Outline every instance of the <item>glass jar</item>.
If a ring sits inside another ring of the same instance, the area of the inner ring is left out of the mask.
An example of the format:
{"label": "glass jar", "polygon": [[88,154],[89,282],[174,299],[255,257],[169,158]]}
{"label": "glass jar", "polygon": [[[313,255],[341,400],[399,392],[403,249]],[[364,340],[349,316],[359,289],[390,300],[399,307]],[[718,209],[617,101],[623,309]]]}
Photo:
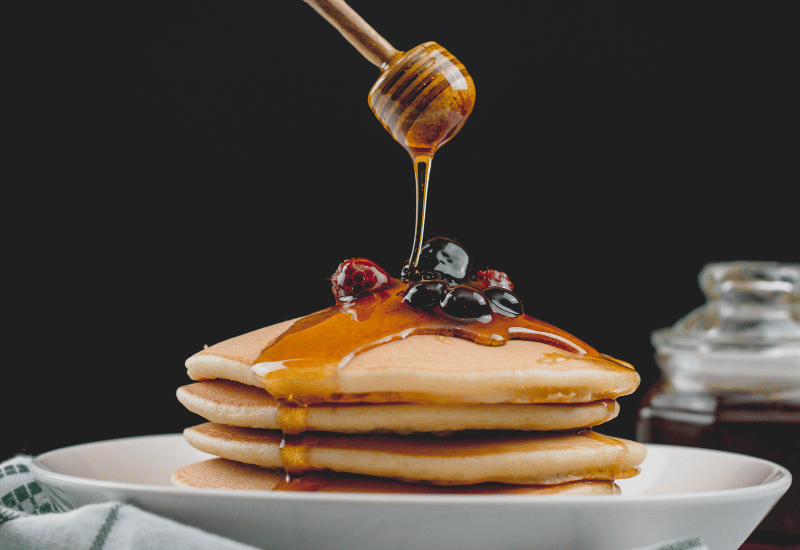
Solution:
{"label": "glass jar", "polygon": [[707,299],[706,303],[677,322],[673,327],[654,331],[652,339],[662,377],[642,401],[637,427],[637,440],[644,442],[700,447],[741,453],[773,461],[789,469],[796,481],[742,548],[800,548],[800,264],[782,264],[770,262],[732,262],[708,264],[699,275],[700,285]]}

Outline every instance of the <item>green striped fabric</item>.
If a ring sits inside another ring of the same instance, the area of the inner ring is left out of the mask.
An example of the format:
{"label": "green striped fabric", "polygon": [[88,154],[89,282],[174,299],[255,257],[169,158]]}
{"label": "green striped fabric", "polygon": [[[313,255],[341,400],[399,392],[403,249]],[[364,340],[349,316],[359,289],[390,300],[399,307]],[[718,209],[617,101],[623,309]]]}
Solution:
{"label": "green striped fabric", "polygon": [[67,504],[58,505],[35,479],[29,468],[32,456],[19,455],[0,464],[0,550],[22,550],[46,548],[50,550],[120,550],[143,549],[196,550],[257,550],[252,547],[178,523],[142,510],[131,504],[112,502],[86,505],[70,511]]}

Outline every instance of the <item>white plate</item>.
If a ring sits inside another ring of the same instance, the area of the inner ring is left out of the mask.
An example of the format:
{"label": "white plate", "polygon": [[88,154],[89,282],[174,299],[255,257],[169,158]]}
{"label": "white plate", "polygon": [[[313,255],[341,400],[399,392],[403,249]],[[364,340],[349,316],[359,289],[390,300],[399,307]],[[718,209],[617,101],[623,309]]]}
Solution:
{"label": "white plate", "polygon": [[255,546],[285,550],[382,549],[467,550],[552,548],[610,550],[639,548],[678,538],[701,537],[711,550],[736,550],[788,488],[792,479],[787,469],[765,460],[732,453],[648,444],[648,456],[638,477],[618,482],[624,494],[612,496],[435,495],[401,495],[228,491],[170,487],[170,475],[178,467],[210,457],[186,444],[181,435],[162,435],[106,441],[65,448],[40,455],[30,465],[35,477],[50,495],[69,508],[96,502],[119,500],[133,503],[144,509]]}

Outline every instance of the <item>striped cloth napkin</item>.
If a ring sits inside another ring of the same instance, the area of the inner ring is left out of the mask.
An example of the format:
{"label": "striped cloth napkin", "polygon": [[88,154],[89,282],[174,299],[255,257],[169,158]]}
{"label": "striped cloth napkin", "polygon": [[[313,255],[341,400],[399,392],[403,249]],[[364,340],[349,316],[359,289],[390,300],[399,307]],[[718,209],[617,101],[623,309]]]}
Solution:
{"label": "striped cloth napkin", "polygon": [[252,547],[181,524],[144,511],[132,505],[115,502],[88,505],[69,511],[62,511],[44,492],[29,470],[30,456],[20,455],[0,464],[0,550],[226,550],[256,550]]}
{"label": "striped cloth napkin", "polygon": [[[146,512],[132,505],[115,502],[88,505],[69,511],[61,511],[55,502],[49,499],[29,470],[30,456],[20,455],[0,464],[0,549],[5,550],[246,550],[255,550],[254,547],[235,542]],[[634,550],[708,550],[707,546],[699,539],[681,539]]]}

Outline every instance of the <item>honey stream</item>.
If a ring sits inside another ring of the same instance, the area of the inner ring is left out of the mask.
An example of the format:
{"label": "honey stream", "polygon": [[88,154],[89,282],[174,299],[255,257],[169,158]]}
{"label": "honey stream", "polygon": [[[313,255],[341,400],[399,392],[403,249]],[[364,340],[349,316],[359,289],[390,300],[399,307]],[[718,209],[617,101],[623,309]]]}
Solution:
{"label": "honey stream", "polygon": [[427,196],[432,159],[432,155],[420,155],[416,157],[412,154],[415,166],[416,190],[415,223],[414,239],[409,264],[410,268],[413,269],[417,266],[419,259],[423,241],[427,201]]}
{"label": "honey stream", "polygon": [[368,99],[371,109],[384,127],[401,146],[408,151],[414,164],[416,185],[415,232],[409,263],[412,270],[417,266],[424,235],[425,215],[432,159],[437,150],[456,135],[464,125],[472,110],[475,94],[474,84],[464,65],[438,44],[427,42],[402,54],[386,67],[370,92]]}
{"label": "honey stream", "polygon": [[[265,389],[278,400],[278,420],[284,434],[280,452],[288,477],[274,489],[298,491],[341,490],[354,486],[396,492],[397,481],[373,479],[352,484],[336,485],[340,476],[314,472],[298,477],[292,476],[310,471],[308,451],[322,445],[349,449],[355,444],[362,448],[428,456],[460,456],[465,453],[498,452],[498,447],[519,445],[529,436],[523,433],[469,432],[457,433],[444,439],[432,435],[396,436],[326,434],[322,437],[311,433],[296,434],[305,431],[308,407],[321,403],[358,403],[364,406],[374,403],[448,403],[448,397],[396,392],[345,393],[339,387],[338,374],[354,357],[377,346],[414,335],[437,335],[464,338],[481,345],[500,346],[513,338],[541,342],[573,354],[609,359],[573,336],[547,323],[526,315],[508,317],[494,313],[489,320],[456,320],[437,310],[431,311],[411,307],[402,301],[407,284],[392,278],[389,286],[373,294],[336,305],[298,320],[293,326],[264,349],[253,368],[263,381]],[[396,60],[396,70],[385,72],[370,92],[370,105],[377,117],[398,143],[408,151],[414,164],[416,187],[414,238],[409,263],[411,272],[416,268],[423,242],[431,166],[434,153],[460,130],[470,113],[474,99],[474,84],[462,64],[436,44],[426,43]],[[587,436],[620,449],[618,463],[624,460],[625,444],[590,431],[581,432]],[[509,492],[490,482],[454,491],[481,493]],[[493,442],[483,448],[475,444],[487,438]],[[425,63],[416,63],[425,53],[429,54]],[[618,368],[631,368],[621,362]],[[406,492],[427,492],[412,489]]]}

